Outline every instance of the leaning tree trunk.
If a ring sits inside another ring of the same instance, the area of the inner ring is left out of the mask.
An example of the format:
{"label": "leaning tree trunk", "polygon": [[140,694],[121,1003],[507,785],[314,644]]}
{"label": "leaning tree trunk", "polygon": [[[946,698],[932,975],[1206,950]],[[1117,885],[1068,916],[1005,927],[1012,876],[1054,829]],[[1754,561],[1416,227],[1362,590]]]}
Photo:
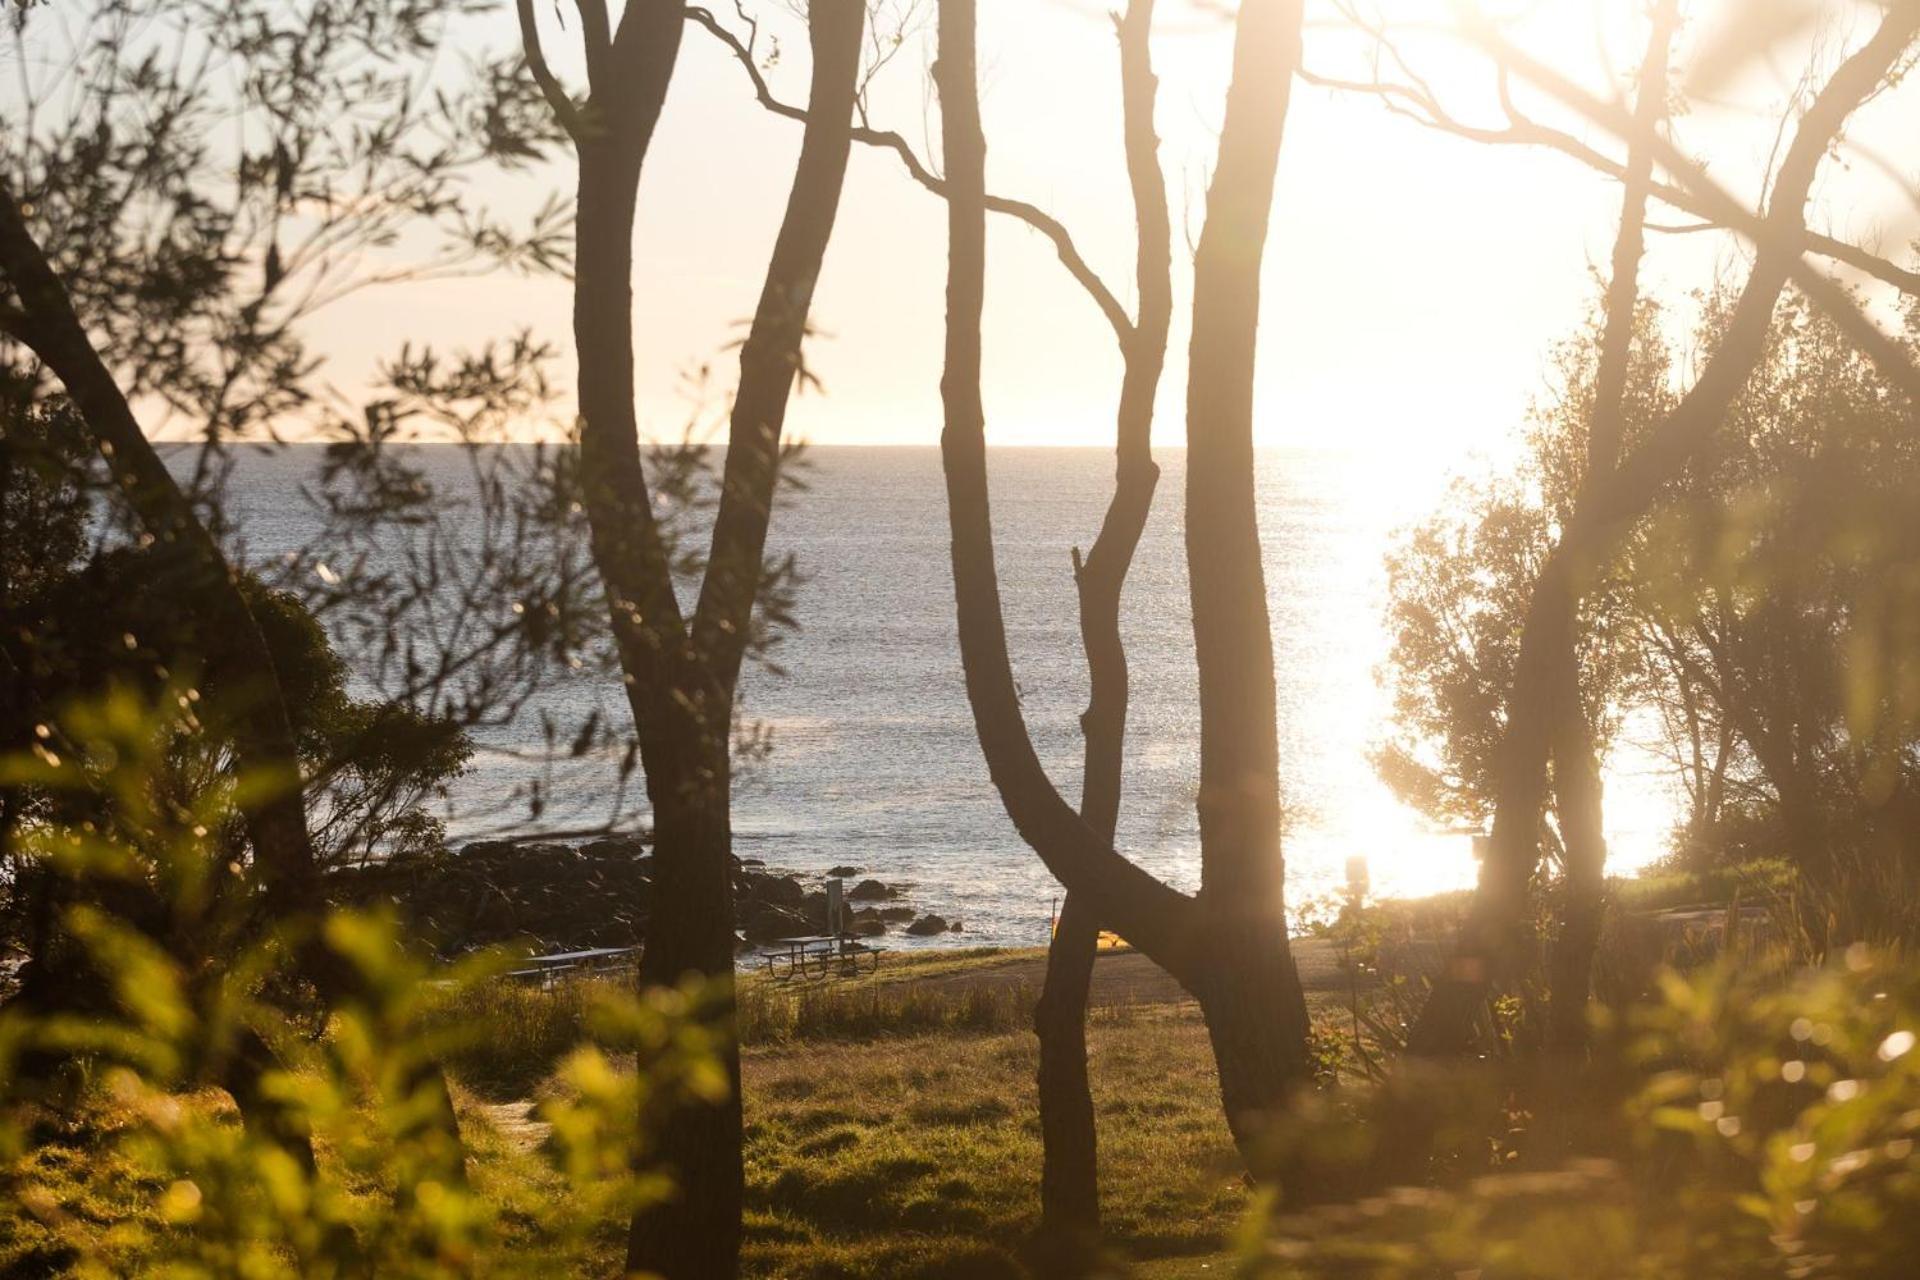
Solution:
{"label": "leaning tree trunk", "polygon": [[[176,548],[193,576],[194,605],[204,611],[205,633],[221,646],[222,670],[249,673],[246,680],[227,680],[216,693],[231,713],[234,763],[251,780],[240,814],[254,857],[266,918],[280,925],[308,917],[325,898],[306,816],[299,754],[273,657],[230,564],[146,436],[124,394],[85,332],[70,297],[27,225],[11,192],[0,185],[0,264],[20,303],[19,331],[8,334],[30,348],[63,383],[127,505],[147,535],[159,546]],[[312,1149],[279,1093],[257,1087],[267,1065],[265,1045],[246,1041],[231,1052],[221,1075],[251,1125],[287,1143],[290,1153],[311,1167]],[[450,1093],[438,1063],[427,1062],[406,1082],[407,1092],[431,1099],[433,1123],[445,1134],[445,1174],[463,1182],[466,1167]],[[323,997],[337,1000],[358,990],[359,978],[350,965],[316,938],[304,947],[300,963]]]}
{"label": "leaning tree trunk", "polygon": [[1213,1042],[1229,1124],[1243,1147],[1254,1130],[1308,1074],[1306,1005],[1287,939],[1278,769],[1277,694],[1256,508],[1253,408],[1261,269],[1293,71],[1300,61],[1301,0],[1246,0],[1240,10],[1232,77],[1206,218],[1195,255],[1193,321],[1189,363],[1185,518],[1201,717],[1199,817],[1203,859],[1199,904],[1209,944],[1197,991]]}
{"label": "leaning tree trunk", "polygon": [[[1120,603],[1125,580],[1149,515],[1159,473],[1150,446],[1154,401],[1164,363],[1171,317],[1170,220],[1153,119],[1156,86],[1149,41],[1154,0],[1133,0],[1116,25],[1120,48],[1125,150],[1138,224],[1136,275],[1139,298],[1138,321],[1121,336],[1124,370],[1117,421],[1115,490],[1098,536],[1084,562],[1075,554],[1075,575],[1082,641],[1089,669],[1090,701],[1081,721],[1084,748],[1080,815],[1090,829],[1111,843],[1117,830],[1129,690],[1127,659],[1120,628]],[[1083,897],[1069,890],[1052,938],[1043,989],[1034,1014],[1039,1046],[1038,1098],[1043,1140],[1042,1235],[1063,1243],[1062,1259],[1090,1258],[1085,1242],[1099,1231],[1097,1139],[1087,1065],[1086,1016],[1101,923]]]}
{"label": "leaning tree trunk", "polygon": [[[1211,488],[1199,498],[1245,518],[1203,521],[1202,545],[1241,564],[1208,567],[1209,589],[1196,591],[1196,602],[1234,616],[1211,618],[1199,643],[1217,686],[1202,712],[1228,721],[1202,733],[1217,778],[1223,767],[1240,773],[1256,793],[1250,804],[1214,793],[1202,795],[1203,889],[1198,900],[1178,894],[1120,855],[1067,805],[1049,780],[1027,733],[1007,646],[994,559],[980,382],[985,253],[985,149],[977,105],[973,0],[942,0],[936,69],[948,172],[949,248],[942,452],[948,499],[958,634],[968,696],[989,774],[1017,831],[1072,893],[1088,897],[1096,919],[1124,935],[1196,995],[1208,1020],[1230,1125],[1245,1155],[1255,1157],[1261,1117],[1280,1105],[1307,1070],[1305,1008],[1285,935],[1279,852],[1273,682],[1251,492],[1252,329],[1257,316],[1257,283],[1243,274],[1258,267],[1281,124],[1262,115],[1283,108],[1292,65],[1261,65],[1270,50],[1297,58],[1300,5],[1288,0],[1255,0],[1242,6],[1220,169],[1211,198],[1222,206],[1204,239],[1206,304],[1196,303],[1196,330],[1211,334],[1208,346],[1195,343],[1207,376],[1223,380],[1220,398],[1200,397],[1197,434]],[[1243,673],[1255,682],[1247,696],[1261,698],[1255,649],[1264,653],[1268,744],[1221,698],[1219,684]],[[1228,473],[1236,456],[1245,471],[1245,492],[1234,493]],[[1269,772],[1265,804],[1258,799],[1261,760]]]}
{"label": "leaning tree trunk", "polygon": [[[1549,1041],[1561,1049],[1578,1050],[1586,1044],[1586,1010],[1604,910],[1605,846],[1603,784],[1591,726],[1584,710],[1573,625],[1568,625],[1555,655],[1551,694],[1555,720],[1551,745],[1555,793],[1564,849],[1561,914],[1549,965],[1550,1014]],[[1635,121],[1639,135],[1630,141],[1620,223],[1613,250],[1600,355],[1589,421],[1587,463],[1581,495],[1611,475],[1617,465],[1626,426],[1626,404],[1638,299],[1638,276],[1644,249],[1646,208],[1652,176],[1652,139],[1667,110],[1669,48],[1679,20],[1677,0],[1663,0],[1653,15],[1653,25],[1636,90]]]}
{"label": "leaning tree trunk", "polygon": [[1580,595],[1576,575],[1606,562],[1672,477],[1677,476],[1717,428],[1764,350],[1775,305],[1804,248],[1806,206],[1811,186],[1832,141],[1853,111],[1874,93],[1920,31],[1920,3],[1892,6],[1874,36],[1844,61],[1805,112],[1775,178],[1755,261],[1718,347],[1692,388],[1640,446],[1608,474],[1595,476],[1542,570],[1522,631],[1497,774],[1495,821],[1475,897],[1450,960],[1409,1036],[1408,1050],[1423,1055],[1459,1055],[1472,1045],[1474,1023],[1492,985],[1518,972],[1531,939],[1528,888],[1538,862],[1537,832],[1551,747],[1553,655],[1568,648]]}

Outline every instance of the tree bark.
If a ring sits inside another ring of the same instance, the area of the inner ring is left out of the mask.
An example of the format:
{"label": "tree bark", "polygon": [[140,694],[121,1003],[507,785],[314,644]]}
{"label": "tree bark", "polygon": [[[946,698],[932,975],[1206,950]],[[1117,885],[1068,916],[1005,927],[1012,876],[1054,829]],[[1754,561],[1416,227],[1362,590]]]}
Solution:
{"label": "tree bark", "polygon": [[1831,142],[1852,112],[1874,92],[1920,30],[1920,4],[1891,8],[1874,36],[1841,65],[1804,114],[1776,178],[1757,257],[1721,342],[1698,380],[1650,437],[1607,474],[1589,477],[1589,486],[1544,567],[1523,627],[1514,681],[1509,693],[1493,831],[1474,899],[1453,953],[1409,1037],[1409,1051],[1427,1056],[1464,1053],[1471,1044],[1473,1025],[1491,984],[1517,971],[1530,937],[1527,891],[1539,856],[1535,835],[1543,801],[1551,739],[1553,654],[1571,643],[1571,630],[1581,591],[1576,579],[1606,561],[1663,488],[1710,438],[1764,350],[1773,310],[1804,245],[1805,211],[1811,185]]}
{"label": "tree bark", "polygon": [[684,21],[680,6],[635,2],[611,45],[629,75],[597,77],[595,98],[606,92],[610,106],[605,132],[594,132],[591,117],[579,133],[579,265],[575,319],[581,366],[582,442],[595,555],[606,583],[653,814],[656,847],[650,918],[639,972],[642,986],[670,986],[697,977],[707,990],[731,1087],[724,1101],[682,1100],[668,1110],[659,1138],[660,1157],[677,1184],[672,1198],[638,1211],[629,1230],[628,1267],[677,1280],[730,1275],[737,1271],[744,1189],[739,1054],[734,1022],[729,748],[735,688],[749,636],[778,471],[780,436],[815,288],[837,213],[848,161],[865,10],[861,0],[815,0],[808,13],[813,62],[808,119],[789,199],[742,356],[709,566],[690,628],[683,620],[673,588],[668,549],[653,520],[640,459],[634,392],[631,243],[639,174],[662,107]]}
{"label": "tree bark", "polygon": [[[1207,623],[1210,670],[1220,680],[1265,661],[1264,679],[1252,670],[1254,700],[1263,682],[1269,719],[1265,738],[1232,708],[1211,735],[1215,772],[1226,766],[1251,784],[1252,801],[1202,795],[1203,892],[1192,900],[1155,880],[1119,854],[1066,804],[1050,782],[1028,736],[1007,648],[994,563],[980,380],[985,251],[985,144],[978,115],[972,0],[943,0],[935,79],[941,95],[950,233],[942,449],[949,504],[958,631],[969,700],[990,775],[1015,826],[1071,893],[1089,897],[1096,918],[1116,929],[1196,994],[1208,1019],[1230,1127],[1250,1158],[1261,1122],[1307,1072],[1305,1006],[1286,940],[1279,857],[1277,776],[1262,784],[1245,770],[1276,767],[1273,679],[1252,507],[1251,440],[1252,327],[1257,319],[1257,269],[1277,159],[1282,111],[1298,47],[1300,6],[1287,0],[1256,0],[1241,9],[1222,155],[1202,244],[1206,301],[1196,300],[1196,350],[1205,376],[1219,378],[1224,395],[1198,397],[1198,425],[1190,421],[1190,468],[1197,436],[1202,469],[1221,492],[1202,487],[1199,497],[1241,517],[1202,522],[1202,543],[1215,553],[1253,558],[1212,578],[1195,603],[1232,614]],[[1245,470],[1243,491],[1235,493],[1229,474],[1235,460]],[[1270,886],[1272,895],[1248,902],[1247,886]],[[1218,687],[1202,714],[1223,715]],[[1266,65],[1275,49],[1283,63]]]}
{"label": "tree bark", "polygon": [[1603,925],[1605,857],[1603,783],[1590,726],[1582,709],[1575,653],[1570,646],[1561,656],[1552,692],[1556,705],[1552,751],[1555,801],[1563,839],[1563,874],[1560,919],[1550,952],[1548,1044],[1569,1053],[1583,1050],[1587,1041],[1587,1004],[1591,989],[1593,962]]}
{"label": "tree bark", "polygon": [[1241,1143],[1308,1073],[1306,1005],[1287,941],[1278,764],[1276,683],[1254,491],[1253,406],[1261,270],[1290,89],[1300,56],[1302,7],[1298,0],[1248,0],[1240,7],[1231,80],[1206,218],[1195,255],[1193,321],[1189,363],[1185,522],[1201,716],[1199,816],[1203,857],[1200,908],[1212,946],[1206,973],[1198,992],[1212,1036],[1229,1123]]}
{"label": "tree bark", "polygon": [[[702,982],[712,1019],[723,1029],[719,1047],[730,1088],[722,1100],[681,1099],[668,1106],[656,1141],[660,1159],[675,1182],[670,1198],[636,1212],[629,1233],[627,1269],[677,1280],[734,1275],[737,1271],[744,1190],[739,1050],[734,1028],[734,936],[731,885],[730,794],[726,737],[706,741],[699,758],[678,771],[657,761],[648,766],[647,783],[653,811],[655,845],[653,899],[638,978],[643,987],[672,987],[692,977]],[[700,730],[690,727],[682,730],[690,739]]]}
{"label": "tree bark", "polygon": [[[1561,918],[1550,961],[1550,1043],[1563,1050],[1579,1050],[1586,1042],[1586,1009],[1603,914],[1605,846],[1603,784],[1592,731],[1583,703],[1573,618],[1569,618],[1554,657],[1551,694],[1555,720],[1551,750],[1564,849]],[[1636,91],[1636,136],[1630,144],[1619,228],[1613,249],[1600,356],[1595,380],[1583,490],[1611,474],[1617,465],[1626,425],[1626,406],[1653,159],[1651,140],[1666,112],[1669,50],[1679,19],[1677,0],[1664,0],[1656,12]]]}
{"label": "tree bark", "polygon": [[[1157,82],[1152,69],[1150,42],[1153,0],[1133,0],[1116,23],[1120,55],[1125,151],[1137,222],[1136,279],[1140,302],[1137,322],[1122,335],[1123,377],[1116,428],[1116,482],[1098,537],[1084,561],[1075,554],[1075,575],[1082,641],[1089,669],[1090,699],[1081,721],[1083,740],[1082,820],[1112,844],[1121,800],[1130,675],[1120,625],[1120,603],[1126,577],[1149,515],[1159,472],[1152,458],[1150,440],[1155,398],[1164,364],[1171,319],[1170,219],[1153,118]],[[1063,1242],[1062,1257],[1091,1257],[1081,1243],[1099,1231],[1097,1137],[1088,1075],[1085,1022],[1101,923],[1070,888],[1051,943],[1045,981],[1034,1017],[1040,1052],[1038,1095],[1043,1137],[1042,1234]]]}

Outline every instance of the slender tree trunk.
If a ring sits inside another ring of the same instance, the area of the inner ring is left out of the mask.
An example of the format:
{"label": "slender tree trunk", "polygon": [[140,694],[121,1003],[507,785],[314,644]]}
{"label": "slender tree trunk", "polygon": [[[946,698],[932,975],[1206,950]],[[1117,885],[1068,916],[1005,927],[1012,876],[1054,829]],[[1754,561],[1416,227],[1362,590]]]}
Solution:
{"label": "slender tree trunk", "polygon": [[[1138,320],[1122,341],[1124,371],[1117,422],[1115,489],[1097,539],[1084,562],[1075,554],[1075,577],[1083,647],[1088,663],[1091,699],[1081,721],[1084,749],[1080,817],[1093,832],[1113,842],[1121,799],[1129,674],[1119,615],[1124,583],[1151,509],[1159,473],[1151,455],[1150,439],[1155,397],[1163,368],[1171,319],[1170,222],[1153,118],[1156,87],[1149,48],[1153,0],[1134,0],[1116,23],[1120,52],[1125,149],[1138,226],[1136,277],[1140,299]],[[1100,924],[1082,897],[1069,890],[1051,943],[1046,978],[1034,1017],[1040,1052],[1038,1094],[1043,1136],[1042,1233],[1063,1242],[1062,1259],[1089,1259],[1094,1252],[1083,1243],[1099,1230],[1097,1140],[1088,1074],[1085,1023]]]}
{"label": "slender tree trunk", "polygon": [[1063,1260],[1090,1251],[1099,1227],[1096,1117],[1090,1090],[1086,1042],[1086,1012],[1100,925],[1083,898],[1068,892],[1051,941],[1043,989],[1035,1010],[1035,1027],[1039,1043],[1038,1092],[1043,1147],[1041,1235],[1062,1247]]}
{"label": "slender tree trunk", "polygon": [[[1257,277],[1288,84],[1298,51],[1300,5],[1282,0],[1253,0],[1240,9],[1234,80],[1202,253],[1205,304],[1196,297],[1196,376],[1214,380],[1220,395],[1198,395],[1190,423],[1189,468],[1197,452],[1209,482],[1197,491],[1200,504],[1220,503],[1200,520],[1202,546],[1241,564],[1201,567],[1209,585],[1196,588],[1196,606],[1225,612],[1204,625],[1203,713],[1226,721],[1203,734],[1203,775],[1240,777],[1247,795],[1202,790],[1203,891],[1197,900],[1176,893],[1121,856],[1061,799],[1039,762],[1026,728],[1007,648],[994,562],[980,383],[985,254],[985,149],[977,104],[973,0],[942,0],[935,76],[941,97],[950,233],[942,452],[948,494],[959,641],[969,700],[989,772],[1018,831],[1071,893],[1090,897],[1096,919],[1115,928],[1196,994],[1208,1019],[1230,1127],[1251,1160],[1263,1120],[1307,1073],[1305,1006],[1286,939],[1279,852],[1273,673],[1252,507],[1251,392]],[[1252,682],[1243,695],[1267,706],[1266,734],[1224,695],[1235,673]],[[1238,490],[1231,476],[1236,459],[1242,471]]]}
{"label": "slender tree trunk", "polygon": [[722,1100],[683,1099],[668,1108],[658,1140],[660,1156],[675,1183],[670,1199],[637,1212],[629,1233],[628,1269],[675,1279],[728,1276],[737,1272],[743,1196],[742,1113],[738,1041],[734,1031],[734,946],[727,738],[708,741],[698,758],[682,769],[649,767],[648,786],[654,820],[653,902],[639,976],[643,987],[671,987],[691,978],[701,981],[714,1022],[721,1028],[720,1049],[730,1088]]}
{"label": "slender tree trunk", "polygon": [[1558,1050],[1583,1050],[1587,1037],[1587,1003],[1591,989],[1592,967],[1603,924],[1605,848],[1602,775],[1589,726],[1581,706],[1575,657],[1569,647],[1555,679],[1556,733],[1552,746],[1555,800],[1563,837],[1563,874],[1561,915],[1549,958],[1549,1043]]}
{"label": "slender tree trunk", "polygon": [[1764,350],[1775,306],[1802,249],[1807,197],[1827,148],[1852,112],[1878,88],[1920,29],[1920,4],[1891,8],[1873,37],[1840,66],[1804,114],[1774,181],[1761,246],[1721,342],[1698,380],[1649,438],[1608,474],[1594,476],[1545,565],[1523,626],[1519,655],[1508,699],[1492,836],[1475,896],[1453,954],[1408,1038],[1411,1053],[1445,1055],[1465,1052],[1491,984],[1517,972],[1530,939],[1527,890],[1538,862],[1537,830],[1551,745],[1553,655],[1571,644],[1571,631],[1580,596],[1579,576],[1605,562],[1658,495],[1714,432]]}
{"label": "slender tree trunk", "polygon": [[[1584,1048],[1593,958],[1602,928],[1605,854],[1602,772],[1581,695],[1575,626],[1570,622],[1553,657],[1552,693],[1555,721],[1552,745],[1556,798],[1564,841],[1562,914],[1550,966],[1550,1041],[1562,1050]],[[1630,144],[1620,223],[1613,250],[1600,355],[1588,432],[1588,458],[1582,491],[1610,476],[1617,465],[1626,425],[1626,404],[1638,299],[1638,274],[1644,252],[1645,214],[1652,174],[1652,136],[1666,113],[1668,53],[1679,18],[1677,0],[1663,0],[1657,8],[1636,91],[1635,116],[1641,135]]]}
{"label": "slender tree trunk", "polygon": [[596,560],[606,581],[653,812],[656,852],[640,983],[658,987],[698,978],[706,991],[731,1089],[720,1103],[686,1098],[668,1109],[659,1138],[660,1156],[676,1183],[671,1198],[637,1212],[629,1231],[628,1268],[679,1280],[704,1280],[737,1272],[744,1188],[739,1053],[734,1024],[734,947],[729,749],[735,688],[749,636],[777,477],[782,424],[800,361],[813,293],[834,224],[848,161],[865,10],[861,0],[815,0],[808,12],[813,56],[812,93],[800,159],[755,316],[745,343],[708,569],[690,628],[681,618],[663,538],[653,524],[642,471],[633,403],[632,237],[639,172],[661,108],[683,22],[679,6],[657,6],[640,14],[654,38],[632,46],[635,77],[606,88],[621,109],[607,134],[580,133],[579,268],[574,320],[581,354],[582,443]]}
{"label": "slender tree trunk", "polygon": [[1194,308],[1188,379],[1186,535],[1201,714],[1199,817],[1203,857],[1199,902],[1209,943],[1208,962],[1196,993],[1206,1013],[1230,1125],[1241,1144],[1308,1074],[1306,1006],[1287,940],[1278,766],[1276,682],[1254,490],[1253,407],[1261,270],[1289,95],[1300,52],[1302,6],[1298,0],[1245,0],[1240,9],[1227,107],[1194,268]]}

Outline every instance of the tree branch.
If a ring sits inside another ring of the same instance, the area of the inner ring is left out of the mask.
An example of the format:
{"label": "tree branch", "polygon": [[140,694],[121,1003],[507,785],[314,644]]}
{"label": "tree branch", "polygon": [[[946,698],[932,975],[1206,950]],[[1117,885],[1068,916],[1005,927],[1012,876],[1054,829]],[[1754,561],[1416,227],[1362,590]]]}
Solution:
{"label": "tree branch", "polygon": [[[1474,126],[1450,114],[1436,100],[1409,86],[1387,81],[1357,81],[1328,76],[1303,68],[1297,73],[1307,84],[1336,91],[1363,93],[1380,98],[1388,109],[1427,128],[1488,145],[1539,146],[1558,151],[1617,181],[1626,179],[1627,167],[1570,134],[1538,123],[1515,110],[1505,127]],[[1724,201],[1655,179],[1648,187],[1650,197],[1703,220],[1686,226],[1649,225],[1649,229],[1673,234],[1694,233],[1709,230],[1733,230],[1751,239],[1761,233],[1761,217],[1715,188]],[[1822,233],[1805,231],[1804,247],[1914,296],[1920,297],[1920,272],[1909,270],[1862,247]],[[1669,144],[1660,148],[1662,163],[1670,163]],[[1704,179],[1705,172],[1687,162]]]}
{"label": "tree branch", "polygon": [[[563,127],[576,142],[582,140],[583,128],[579,110],[548,64],[541,44],[532,0],[516,0],[516,7],[526,61],[533,78]],[[588,3],[583,0],[583,11]]]}
{"label": "tree branch", "polygon": [[590,91],[604,83],[604,65],[613,45],[605,0],[577,0],[577,7],[582,19],[585,50],[588,68]]}
{"label": "tree branch", "polygon": [[[1014,218],[1042,234],[1053,244],[1063,265],[1095,303],[1123,346],[1133,339],[1134,323],[1108,286],[1085,260],[1067,229],[1057,219],[1031,203],[988,194],[985,206],[988,211]],[[776,99],[746,44],[705,9],[692,5],[685,10],[687,17],[722,42],[732,53],[748,77],[760,104],[770,113],[805,124],[807,110]],[[912,179],[934,195],[947,198],[947,181],[931,172],[900,133],[856,125],[852,134],[854,142],[894,152]]]}
{"label": "tree branch", "polygon": [[[1650,147],[1663,165],[1704,202],[1703,215],[1723,222],[1752,240],[1758,249],[1792,255],[1788,272],[1798,286],[1871,358],[1884,376],[1920,402],[1920,369],[1867,317],[1844,287],[1806,262],[1803,256],[1809,241],[1802,207],[1785,214],[1770,204],[1765,215],[1751,212],[1708,175],[1705,169],[1655,129],[1645,130],[1617,104],[1608,103],[1518,48],[1483,20],[1470,20],[1467,33],[1498,61],[1623,139]],[[1891,6],[1871,41],[1842,64],[1827,87],[1808,107],[1796,138],[1821,135],[1837,139],[1848,113],[1879,91],[1893,65],[1920,32],[1920,0],[1903,0]],[[1774,183],[1775,190],[1799,191],[1800,202],[1826,149],[1791,147]]]}

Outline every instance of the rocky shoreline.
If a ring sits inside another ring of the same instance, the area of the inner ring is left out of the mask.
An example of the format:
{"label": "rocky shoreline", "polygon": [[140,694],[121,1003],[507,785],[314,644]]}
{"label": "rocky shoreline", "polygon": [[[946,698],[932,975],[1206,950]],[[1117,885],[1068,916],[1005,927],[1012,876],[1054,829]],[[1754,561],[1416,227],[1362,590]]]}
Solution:
{"label": "rocky shoreline", "polygon": [[[391,905],[411,932],[446,957],[489,945],[526,944],[540,953],[634,945],[643,935],[650,899],[652,854],[646,840],[626,835],[581,843],[484,841],[334,872],[332,879],[338,900],[357,906]],[[732,876],[737,928],[746,950],[785,937],[822,934],[828,930],[828,879],[843,882],[846,930],[861,937],[881,937],[895,930],[918,939],[963,931],[962,923],[918,911],[905,901],[908,888],[862,877],[859,866],[835,866],[824,876],[770,868],[758,859],[735,859]]]}

